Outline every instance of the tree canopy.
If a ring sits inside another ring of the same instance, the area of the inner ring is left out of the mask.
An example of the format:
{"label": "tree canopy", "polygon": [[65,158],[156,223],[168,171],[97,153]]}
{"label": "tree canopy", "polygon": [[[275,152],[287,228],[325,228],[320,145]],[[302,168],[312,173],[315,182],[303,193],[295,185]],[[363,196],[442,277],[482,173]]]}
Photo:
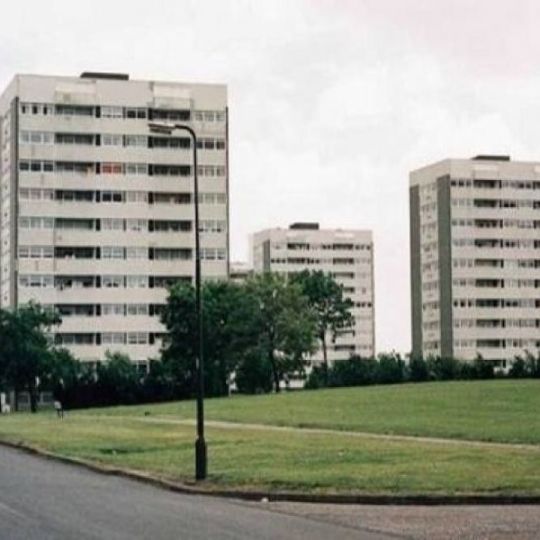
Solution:
{"label": "tree canopy", "polygon": [[31,409],[34,413],[37,408],[37,395],[39,382],[48,375],[53,352],[53,349],[46,335],[47,330],[61,322],[60,318],[57,313],[32,302],[12,310],[0,309],[0,378],[5,384],[14,388],[16,392],[23,390],[29,391]]}
{"label": "tree canopy", "polygon": [[327,337],[335,338],[339,332],[351,328],[354,324],[354,318],[351,312],[354,303],[348,298],[344,296],[343,286],[337,283],[329,273],[305,270],[293,276],[293,282],[299,285],[302,293],[307,299],[315,315],[317,331],[317,336],[320,342],[323,356],[324,373],[328,374]]}

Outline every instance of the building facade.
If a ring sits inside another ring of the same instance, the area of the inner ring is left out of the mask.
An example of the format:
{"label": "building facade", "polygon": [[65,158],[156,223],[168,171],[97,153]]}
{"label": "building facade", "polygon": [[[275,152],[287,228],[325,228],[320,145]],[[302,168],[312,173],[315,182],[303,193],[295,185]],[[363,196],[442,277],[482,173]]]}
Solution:
{"label": "building facade", "polygon": [[235,261],[230,263],[229,278],[232,282],[240,284],[244,283],[252,276],[253,272],[252,266],[245,262]]}
{"label": "building facade", "polygon": [[164,136],[149,130],[149,123],[163,121],[187,124],[197,132],[202,273],[203,279],[228,278],[228,134],[226,86],[221,85],[129,80],[128,75],[87,73],[77,77],[17,75],[0,98],[1,200],[0,229],[0,307],[13,307],[33,300],[59,310],[63,320],[52,337],[57,345],[66,347],[82,360],[93,362],[101,360],[107,350],[124,352],[143,366],[149,358],[158,356],[164,329],[158,319],[166,298],[168,285],[178,280],[192,281],[194,274],[194,197],[192,143],[187,132],[179,130]]}
{"label": "building facade", "polygon": [[536,354],[540,347],[540,235],[540,163],[511,161],[508,156],[478,156],[472,159],[448,159],[414,171],[410,174],[410,229],[411,253],[412,333],[413,355],[454,357],[470,361],[479,355],[501,367],[506,367],[508,360],[529,351]]}
{"label": "building facade", "polygon": [[[343,286],[345,296],[351,299],[354,305],[352,310],[355,320],[354,327],[342,333],[333,341],[331,336],[328,340],[328,361],[347,359],[353,353],[367,358],[375,354],[374,286],[373,265],[373,240],[371,231],[360,230],[320,229],[318,223],[298,223],[292,225],[287,229],[276,228],[264,230],[254,234],[251,240],[254,272],[271,271],[288,275],[306,270],[320,270],[330,274]],[[318,351],[312,358],[312,362],[321,362],[322,352]]]}

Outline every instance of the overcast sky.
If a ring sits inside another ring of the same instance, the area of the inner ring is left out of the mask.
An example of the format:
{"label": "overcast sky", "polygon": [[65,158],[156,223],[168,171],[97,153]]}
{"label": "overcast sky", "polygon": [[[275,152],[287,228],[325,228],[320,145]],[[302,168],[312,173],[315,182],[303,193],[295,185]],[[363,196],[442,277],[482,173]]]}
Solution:
{"label": "overcast sky", "polygon": [[374,230],[375,247],[377,350],[410,350],[408,215],[408,171],[445,157],[468,157],[481,153],[509,153],[516,159],[540,159],[540,3],[536,0],[342,0],[333,2],[324,0],[165,0],[19,1],[3,0],[0,40],[0,84],[3,88],[15,73],[77,75],[83,70],[128,72],[134,78],[228,83],[230,111],[231,201],[232,260],[247,260],[249,232],[302,220],[319,221],[323,227],[364,228]]}

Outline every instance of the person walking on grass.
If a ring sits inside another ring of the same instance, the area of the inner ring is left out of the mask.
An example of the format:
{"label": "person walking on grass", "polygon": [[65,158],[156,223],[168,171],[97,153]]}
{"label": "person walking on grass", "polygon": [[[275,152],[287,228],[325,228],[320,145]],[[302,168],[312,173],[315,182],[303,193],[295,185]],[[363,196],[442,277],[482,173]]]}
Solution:
{"label": "person walking on grass", "polygon": [[57,413],[57,417],[63,419],[64,417],[64,410],[61,401],[57,400],[55,401],[54,402],[54,407]]}

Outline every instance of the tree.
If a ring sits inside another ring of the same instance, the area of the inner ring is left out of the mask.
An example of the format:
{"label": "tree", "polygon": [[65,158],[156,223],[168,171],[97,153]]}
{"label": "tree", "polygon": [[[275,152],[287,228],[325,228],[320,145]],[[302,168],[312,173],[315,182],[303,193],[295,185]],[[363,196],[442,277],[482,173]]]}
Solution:
{"label": "tree", "polygon": [[490,379],[495,377],[495,371],[493,362],[485,360],[479,353],[474,360],[472,364],[473,372],[470,378],[485,379]]}
{"label": "tree", "polygon": [[263,351],[271,367],[275,392],[280,392],[280,382],[285,374],[289,375],[304,369],[304,357],[315,350],[316,332],[316,319],[300,287],[297,283],[288,282],[285,277],[274,273],[264,273],[253,277],[246,283],[246,289],[253,304],[256,308],[250,321],[253,336],[256,336],[258,349]]}
{"label": "tree", "polygon": [[329,386],[339,387],[348,386],[360,386],[374,384],[377,382],[378,372],[378,364],[375,358],[364,358],[353,354],[349,359],[335,362],[330,369],[329,380]]}
{"label": "tree", "polygon": [[512,363],[508,373],[509,377],[516,378],[527,378],[527,368],[525,360],[520,356],[516,356]]}
{"label": "tree", "polygon": [[429,380],[429,373],[428,366],[426,362],[423,357],[411,356],[409,363],[409,377],[411,381],[417,382],[421,382]]}
{"label": "tree", "polygon": [[175,399],[177,396],[176,382],[170,369],[170,365],[158,359],[150,359],[148,373],[144,379],[142,391],[143,398],[145,402],[167,401]]}
{"label": "tree", "polygon": [[379,383],[387,384],[403,382],[405,378],[405,363],[398,353],[383,353],[378,356],[378,375],[377,379]]}
{"label": "tree", "polygon": [[317,335],[320,342],[323,355],[323,372],[327,383],[328,375],[327,339],[329,335],[334,339],[339,331],[349,328],[355,323],[351,311],[354,302],[344,296],[343,286],[338,284],[331,275],[320,271],[311,271],[305,270],[293,276],[292,280],[299,285],[309,304],[313,310],[316,318]]}
{"label": "tree", "polygon": [[38,385],[41,379],[46,378],[51,361],[52,349],[45,332],[52,326],[58,324],[62,321],[56,312],[44,308],[38,304],[31,302],[12,310],[2,310],[0,321],[2,328],[0,344],[0,357],[4,379],[15,391],[17,409],[17,393],[22,390],[29,391],[31,411],[36,413],[37,405]]}
{"label": "tree", "polygon": [[[255,315],[255,304],[253,299],[249,298],[244,287],[237,284],[222,281],[204,283],[202,291],[203,313],[203,346],[205,378],[205,391],[210,396],[227,395],[231,376],[246,351],[256,346],[256,331],[251,322]],[[177,382],[180,394],[185,396],[192,395],[195,385],[196,377],[195,362],[198,350],[196,306],[194,289],[190,284],[180,283],[171,288],[162,319],[169,332],[162,351],[163,362],[169,366],[172,374]]]}
{"label": "tree", "polygon": [[255,305],[253,299],[248,297],[245,287],[231,282],[220,281],[205,283],[203,290],[204,349],[205,361],[205,385],[209,395],[217,396],[228,395],[231,378],[239,363],[255,345],[256,339],[249,321],[253,318],[255,311]]}
{"label": "tree", "polygon": [[133,364],[128,355],[118,352],[113,352],[107,351],[105,357],[105,362],[97,366],[97,387],[103,404],[107,405],[126,404],[132,404],[137,402],[140,391],[140,377],[136,366]]}
{"label": "tree", "polygon": [[527,350],[525,353],[525,364],[528,377],[535,378],[540,378],[540,354],[536,357]]}
{"label": "tree", "polygon": [[164,310],[161,315],[161,321],[167,329],[168,333],[165,337],[161,353],[162,360],[167,367],[176,384],[176,392],[178,397],[189,397],[193,392],[196,378],[195,365],[197,346],[197,326],[195,292],[192,285],[180,281],[171,287]]}
{"label": "tree", "polygon": [[431,379],[440,381],[443,380],[456,380],[459,370],[459,363],[453,358],[435,356],[437,357],[430,356],[427,360],[427,364]]}
{"label": "tree", "polygon": [[46,369],[45,385],[53,391],[54,397],[62,403],[64,407],[71,405],[72,395],[78,392],[84,369],[81,364],[68,349],[60,348],[52,351],[49,357],[49,364]]}
{"label": "tree", "polygon": [[247,352],[238,364],[235,375],[235,380],[237,389],[240,393],[253,394],[266,393],[271,391],[273,385],[272,380],[272,368],[267,357],[263,355],[260,351],[254,349]]}

